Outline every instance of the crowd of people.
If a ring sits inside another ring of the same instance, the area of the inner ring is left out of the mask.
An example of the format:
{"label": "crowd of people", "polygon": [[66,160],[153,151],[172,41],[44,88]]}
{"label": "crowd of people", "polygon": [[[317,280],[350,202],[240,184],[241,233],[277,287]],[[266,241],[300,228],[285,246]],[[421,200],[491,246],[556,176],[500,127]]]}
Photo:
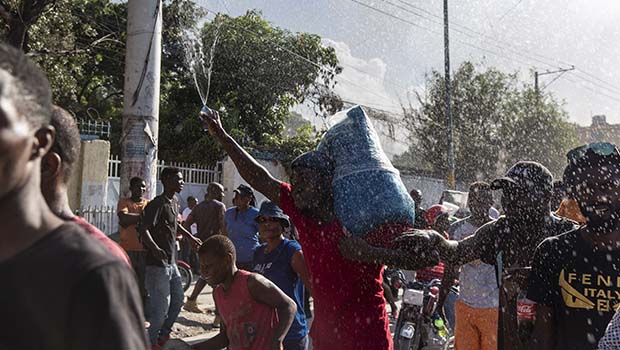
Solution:
{"label": "crowd of people", "polygon": [[[3,226],[0,238],[0,273],[9,278],[0,294],[0,304],[6,316],[0,320],[0,349],[160,349],[167,343],[180,311],[203,312],[196,299],[207,285],[212,286],[220,334],[192,346],[196,349],[307,349],[311,339],[314,350],[352,349],[387,350],[393,347],[385,301],[399,296],[384,294],[383,271],[386,265],[415,271],[418,280],[442,279],[439,299],[440,313],[454,331],[456,350],[591,349],[620,349],[620,151],[613,143],[586,144],[569,151],[562,180],[554,182],[552,174],[539,162],[519,161],[497,180],[471,183],[468,193],[468,215],[457,219],[447,202],[422,209],[422,192],[411,190],[416,216],[410,227],[393,226],[406,231],[391,245],[373,245],[349,233],[335,216],[331,184],[333,170],[323,154],[311,150],[291,162],[290,184],[275,178],[225,131],[215,110],[200,114],[207,130],[231,158],[246,183],[234,189],[233,208],[223,205],[224,186],[211,182],[202,202],[188,197],[188,208],[181,213],[177,197],[183,188],[183,173],[172,166],[161,170],[162,193],[151,200],[144,198],[147,183],[139,177],[130,178],[130,195],[118,201],[119,245],[70,209],[67,188],[72,169],[79,157],[80,137],[73,116],[53,103],[49,83],[39,68],[21,52],[0,43],[0,182],[0,204]],[[182,258],[199,267],[200,276],[186,302],[177,265],[179,233]],[[308,294],[313,295],[313,327],[307,326]],[[254,190],[269,199],[258,206]],[[501,203],[494,202],[493,191],[501,192]],[[392,317],[398,312],[391,299]],[[502,216],[497,216],[496,204],[500,204]],[[458,295],[452,291],[455,283],[460,287]]]}

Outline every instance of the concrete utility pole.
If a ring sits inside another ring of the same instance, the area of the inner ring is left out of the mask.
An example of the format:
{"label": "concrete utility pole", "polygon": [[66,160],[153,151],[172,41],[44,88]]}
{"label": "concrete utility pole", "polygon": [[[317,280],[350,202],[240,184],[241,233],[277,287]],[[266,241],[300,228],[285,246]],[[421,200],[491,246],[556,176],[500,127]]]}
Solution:
{"label": "concrete utility pole", "polygon": [[120,196],[127,196],[129,188],[129,180],[136,175],[146,180],[147,188],[146,198],[153,198],[156,193],[158,134],[160,85],[161,47],[162,17],[162,0],[128,0],[127,42],[126,49],[124,91],[124,101],[121,149]]}
{"label": "concrete utility pole", "polygon": [[455,163],[454,156],[453,133],[453,121],[451,107],[451,90],[449,41],[449,31],[448,8],[448,0],[444,0],[444,52],[445,56],[444,60],[445,66],[445,88],[446,92],[445,99],[445,106],[447,121],[447,151],[448,169],[447,180],[450,189],[455,190]]}

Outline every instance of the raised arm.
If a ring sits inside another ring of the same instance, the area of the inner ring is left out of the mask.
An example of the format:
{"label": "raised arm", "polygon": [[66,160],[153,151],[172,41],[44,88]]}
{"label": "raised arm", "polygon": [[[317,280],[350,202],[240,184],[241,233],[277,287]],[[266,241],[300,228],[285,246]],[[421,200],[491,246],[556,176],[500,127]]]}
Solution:
{"label": "raised arm", "polygon": [[218,112],[213,110],[210,114],[201,113],[201,118],[211,134],[222,146],[234,163],[243,179],[252,187],[264,195],[269,199],[280,206],[280,196],[281,182],[275,178],[246,151],[223,129]]}
{"label": "raised arm", "polygon": [[263,276],[254,273],[248,280],[248,288],[251,295],[256,301],[277,309],[278,323],[276,327],[272,341],[273,349],[280,349],[283,341],[294,319],[296,311],[296,304],[274,284]]}

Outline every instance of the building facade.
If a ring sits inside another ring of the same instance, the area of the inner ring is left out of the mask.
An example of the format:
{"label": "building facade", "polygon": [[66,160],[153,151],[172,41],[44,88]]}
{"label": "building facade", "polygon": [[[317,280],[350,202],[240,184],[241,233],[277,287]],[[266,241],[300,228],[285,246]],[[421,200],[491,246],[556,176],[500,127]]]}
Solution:
{"label": "building facade", "polygon": [[577,130],[579,139],[582,144],[597,142],[609,142],[620,146],[620,124],[609,124],[606,119],[606,115],[596,115],[592,117],[592,122],[590,126],[583,127],[578,125]]}

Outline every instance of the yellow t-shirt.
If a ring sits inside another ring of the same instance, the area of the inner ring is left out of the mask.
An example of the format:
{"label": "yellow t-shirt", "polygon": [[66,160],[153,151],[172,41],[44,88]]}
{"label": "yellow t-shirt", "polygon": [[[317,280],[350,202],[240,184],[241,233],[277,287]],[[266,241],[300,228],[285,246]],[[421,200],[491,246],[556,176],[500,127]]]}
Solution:
{"label": "yellow t-shirt", "polygon": [[[144,248],[138,237],[138,234],[136,229],[136,225],[131,225],[127,227],[123,227],[119,225],[119,231],[120,235],[119,244],[127,251],[143,251]],[[124,213],[141,214],[148,203],[149,200],[143,199],[139,202],[135,202],[130,198],[126,198],[119,200],[116,213]]]}

